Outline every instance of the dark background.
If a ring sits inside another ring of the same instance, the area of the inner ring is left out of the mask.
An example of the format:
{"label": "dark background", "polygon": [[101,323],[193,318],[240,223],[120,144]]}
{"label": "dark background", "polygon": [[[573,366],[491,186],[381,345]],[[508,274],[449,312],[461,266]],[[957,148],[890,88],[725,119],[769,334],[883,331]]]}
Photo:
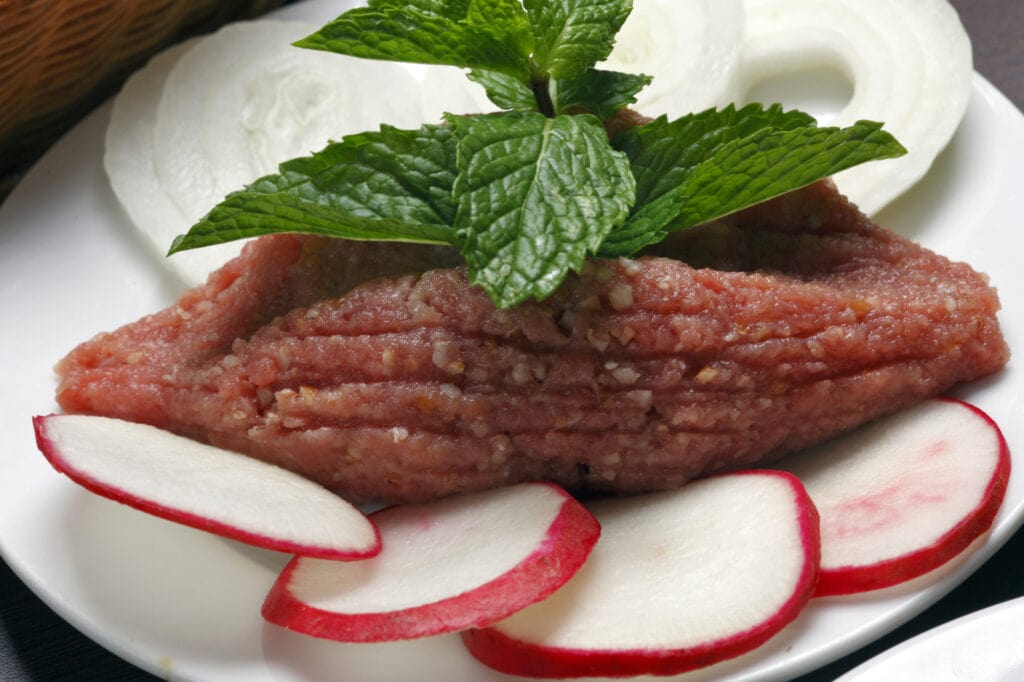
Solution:
{"label": "dark background", "polygon": [[[0,562],[0,681],[9,682],[64,680],[121,680],[130,682],[156,679],[101,648],[60,619],[22,584],[5,563]],[[1024,595],[1024,533],[1022,529],[986,565],[951,594],[913,620],[877,642],[825,668],[800,678],[799,682],[831,681],[860,663],[902,641],[935,626],[984,607]],[[1019,107],[1024,109],[1024,3],[1019,0],[952,0],[973,42],[975,67]],[[12,164],[13,152],[0,153],[0,200],[16,183],[18,178],[58,135],[93,106],[115,92],[120,82],[116,73],[74,111],[68,112],[64,121],[54,125],[51,134],[29,151],[22,149]],[[217,16],[218,21],[243,15],[245,8],[238,8],[231,17]],[[191,30],[206,30],[213,26],[205,25]],[[0,26],[0,49],[4,41]]]}

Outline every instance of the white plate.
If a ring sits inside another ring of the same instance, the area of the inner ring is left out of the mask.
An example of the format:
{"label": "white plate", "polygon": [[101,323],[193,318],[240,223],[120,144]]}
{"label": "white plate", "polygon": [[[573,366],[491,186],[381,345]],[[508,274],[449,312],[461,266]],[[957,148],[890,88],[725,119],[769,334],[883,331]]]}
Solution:
{"label": "white plate", "polygon": [[926,679],[930,682],[1012,682],[1024,679],[1024,598],[1024,597],[1020,597],[967,615],[921,634],[877,656],[843,676],[838,682],[888,682],[894,680]]}
{"label": "white plate", "polygon": [[[0,551],[13,570],[60,615],[105,647],[155,674],[186,680],[389,680],[406,679],[483,682],[510,679],[481,667],[463,651],[456,636],[385,645],[338,645],[296,635],[263,623],[259,611],[264,595],[287,557],[250,548],[139,513],[88,493],[53,471],[36,450],[29,417],[56,410],[51,366],[78,342],[158,309],[175,300],[179,287],[136,236],[110,190],[101,165],[102,143],[110,107],[101,107],[50,150],[0,208],[0,366],[3,370],[0,416]],[[969,112],[951,145],[924,182],[879,217],[881,221],[939,251],[967,261],[989,274],[1004,298],[1002,321],[1011,348],[1024,348],[1024,289],[1021,285],[1019,255],[1024,245],[1016,200],[1022,180],[1019,160],[1024,154],[1024,116],[981,77],[976,77]],[[1011,477],[1006,500],[991,534],[976,544],[972,554],[913,584],[864,596],[818,600],[789,628],[756,652],[680,679],[784,680],[828,663],[895,628],[947,593],[999,548],[1024,521],[1024,476],[1018,469]],[[997,378],[962,390],[961,395],[982,407],[1001,424],[1012,450],[1024,450],[1024,377],[1015,359]],[[336,13],[337,3],[316,0],[288,7],[285,16],[321,22]]]}

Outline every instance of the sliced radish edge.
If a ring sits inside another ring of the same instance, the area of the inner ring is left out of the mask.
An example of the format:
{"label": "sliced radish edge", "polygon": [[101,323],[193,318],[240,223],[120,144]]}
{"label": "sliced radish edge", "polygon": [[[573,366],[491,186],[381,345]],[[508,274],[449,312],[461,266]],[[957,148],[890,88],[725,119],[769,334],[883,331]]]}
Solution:
{"label": "sliced radish edge", "polygon": [[504,673],[539,678],[563,678],[596,676],[619,677],[642,675],[673,675],[695,670],[736,657],[759,647],[797,618],[813,595],[817,578],[820,559],[819,520],[817,510],[798,479],[787,472],[772,470],[747,470],[714,476],[777,476],[786,481],[794,496],[795,505],[800,511],[796,521],[804,558],[791,595],[768,619],[744,631],[695,646],[675,649],[640,648],[600,651],[596,650],[551,646],[523,641],[494,627],[466,630],[460,633],[463,642],[473,656],[489,667]]}
{"label": "sliced radish edge", "polygon": [[960,405],[970,411],[991,427],[998,441],[998,459],[991,478],[983,494],[983,503],[932,543],[910,553],[862,566],[821,567],[815,597],[848,595],[890,587],[917,578],[938,568],[958,556],[991,527],[1004,499],[1011,469],[1011,460],[1008,445],[996,422],[980,408],[957,398],[941,397],[935,399]]}
{"label": "sliced radish edge", "polygon": [[[367,519],[365,528],[371,535],[369,541],[350,547],[343,548],[311,544],[255,532],[235,524],[220,521],[177,507],[157,502],[99,479],[73,465],[60,451],[57,441],[50,432],[49,423],[52,419],[78,416],[53,414],[44,416],[34,416],[32,420],[38,448],[54,469],[90,492],[162,519],[262,548],[280,552],[341,561],[350,561],[370,558],[380,553],[382,547],[379,530]],[[302,477],[269,464],[253,460],[256,465],[266,467],[298,478]],[[236,453],[224,451],[226,457],[246,457]],[[341,505],[351,506],[340,498],[336,498]],[[317,484],[301,479],[310,485],[320,488]],[[103,417],[87,417],[91,419],[108,419]]]}
{"label": "sliced radish edge", "polygon": [[[600,526],[587,509],[557,485],[539,482],[526,484],[551,487],[566,498],[539,547],[508,571],[490,581],[456,595],[437,601],[407,608],[378,612],[341,613],[313,606],[296,597],[288,587],[304,558],[297,556],[286,565],[264,602],[262,613],[266,620],[291,630],[320,638],[348,642],[378,642],[438,635],[491,624],[551,595],[583,565],[600,536]],[[389,510],[385,509],[370,515],[372,522]],[[574,542],[566,542],[559,538],[572,538]]]}

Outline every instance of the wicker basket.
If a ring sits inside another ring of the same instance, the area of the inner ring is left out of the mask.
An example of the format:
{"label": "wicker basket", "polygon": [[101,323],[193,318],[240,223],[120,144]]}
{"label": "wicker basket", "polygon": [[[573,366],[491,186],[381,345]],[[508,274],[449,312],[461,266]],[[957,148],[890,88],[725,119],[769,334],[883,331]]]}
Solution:
{"label": "wicker basket", "polygon": [[115,91],[125,77],[159,50],[190,35],[210,31],[231,20],[255,16],[281,4],[283,0],[0,0],[0,177],[8,177],[37,156],[43,149],[84,113]]}

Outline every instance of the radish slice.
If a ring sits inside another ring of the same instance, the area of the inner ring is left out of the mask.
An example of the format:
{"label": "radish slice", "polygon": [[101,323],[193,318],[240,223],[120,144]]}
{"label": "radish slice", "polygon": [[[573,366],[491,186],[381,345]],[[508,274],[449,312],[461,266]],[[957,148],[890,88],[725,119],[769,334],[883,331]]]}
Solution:
{"label": "radish slice", "polygon": [[615,48],[600,68],[650,75],[654,79],[637,97],[636,109],[647,116],[667,114],[672,118],[713,106],[722,99],[738,62],[743,33],[744,15],[743,0],[637,0],[629,16],[618,33]]}
{"label": "radish slice", "polygon": [[602,525],[602,539],[583,568],[556,594],[486,629],[468,630],[461,635],[470,652],[485,664],[505,673],[542,677],[617,676],[645,674],[671,675],[737,656],[762,644],[795,618],[812,595],[818,563],[818,521],[814,507],[797,479],[782,472],[760,471],[723,475],[692,483],[677,491],[597,502],[589,507]]}
{"label": "radish slice", "polygon": [[102,417],[78,415],[54,415],[33,417],[38,447],[55,469],[91,491],[156,516],[267,549],[342,560],[359,559],[375,555],[380,551],[380,538],[372,523],[355,507],[320,486],[287,470],[235,453],[196,442],[147,425]]}
{"label": "radish slice", "polygon": [[464,495],[426,504],[391,507],[371,516],[381,533],[384,550],[372,560],[349,564],[298,557],[288,564],[270,591],[262,612],[267,621],[316,637],[351,642],[375,642],[433,635],[489,624],[546,597],[567,581],[583,564],[600,534],[600,527],[586,509],[558,487],[549,484],[531,483],[481,493]]}
{"label": "radish slice", "polygon": [[927,573],[953,558],[990,527],[1004,496],[1010,471],[1010,460],[1006,443],[996,424],[977,408],[957,400],[935,399],[868,426],[818,448],[786,459],[783,467],[801,478],[821,514],[822,555],[817,596],[855,593],[890,586]]}
{"label": "radish slice", "polygon": [[[965,112],[970,94],[973,67],[971,44],[954,8],[944,0],[746,0],[746,25],[741,58],[733,80],[730,99],[742,102],[765,98],[757,89],[759,84],[786,76],[802,91],[811,69],[823,67],[836,71],[852,84],[853,96],[838,113],[823,122],[833,125],[848,125],[859,119],[881,120],[910,152],[902,158],[862,165],[836,175],[838,187],[867,214],[873,215],[919,180],[951,138]],[[783,102],[798,107],[799,102]]]}

